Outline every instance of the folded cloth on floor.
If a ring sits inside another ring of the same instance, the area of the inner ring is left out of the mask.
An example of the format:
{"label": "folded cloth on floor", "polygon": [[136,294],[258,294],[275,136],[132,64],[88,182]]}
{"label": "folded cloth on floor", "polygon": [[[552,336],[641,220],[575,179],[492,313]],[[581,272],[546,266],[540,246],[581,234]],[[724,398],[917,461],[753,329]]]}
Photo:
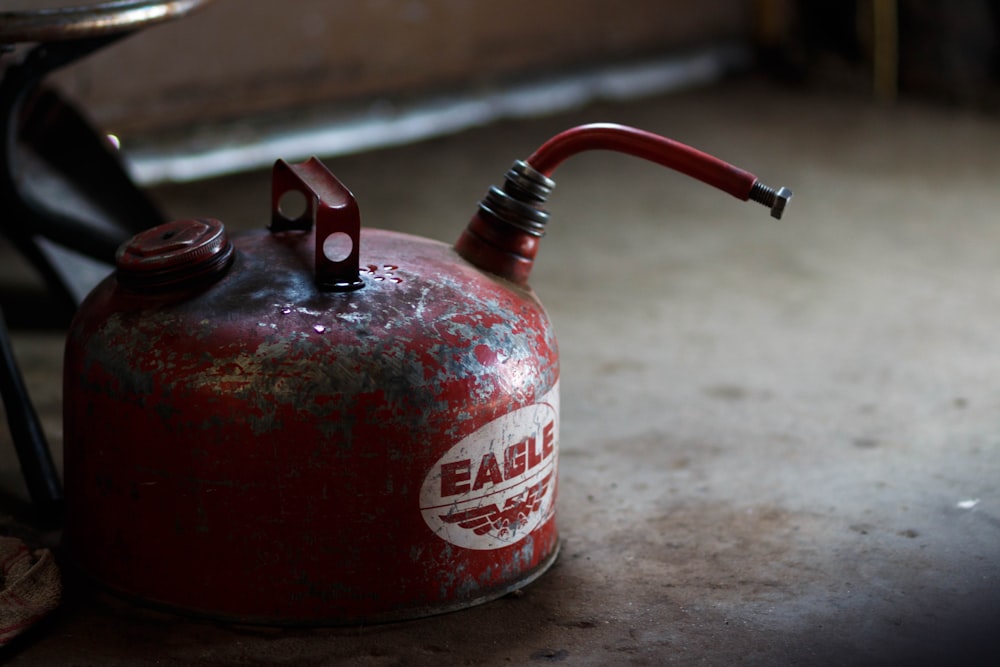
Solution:
{"label": "folded cloth on floor", "polygon": [[55,559],[48,549],[31,550],[22,540],[12,537],[0,536],[0,646],[7,644],[16,636],[26,631],[58,606],[61,595],[61,578]]}

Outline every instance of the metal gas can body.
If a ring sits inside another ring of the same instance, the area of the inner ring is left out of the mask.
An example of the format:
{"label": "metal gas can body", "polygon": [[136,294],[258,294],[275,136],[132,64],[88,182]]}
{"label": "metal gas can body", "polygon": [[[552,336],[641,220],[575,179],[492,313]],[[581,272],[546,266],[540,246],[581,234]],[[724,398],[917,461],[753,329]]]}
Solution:
{"label": "metal gas can body", "polygon": [[[360,288],[332,292],[318,287],[311,268],[316,231],[259,232],[233,239],[230,264],[211,281],[158,289],[131,286],[120,275],[107,278],[82,304],[68,337],[65,360],[65,463],[68,546],[81,567],[113,590],[153,603],[220,618],[271,623],[352,623],[414,617],[461,607],[499,596],[530,582],[554,560],[558,549],[555,515],[559,415],[557,346],[546,313],[532,291],[478,270],[443,243],[383,230],[364,229],[360,238]],[[218,233],[215,221],[180,221],[151,231],[134,243],[146,260],[179,238]]]}

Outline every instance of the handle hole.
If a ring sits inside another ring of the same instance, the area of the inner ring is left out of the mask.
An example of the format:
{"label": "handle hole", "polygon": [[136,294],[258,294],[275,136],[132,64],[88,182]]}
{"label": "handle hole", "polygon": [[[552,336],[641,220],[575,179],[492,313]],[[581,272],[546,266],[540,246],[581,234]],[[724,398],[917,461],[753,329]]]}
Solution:
{"label": "handle hole", "polygon": [[350,257],[354,248],[353,240],[349,234],[342,232],[336,232],[326,237],[323,243],[323,254],[329,261],[338,263],[344,261]]}
{"label": "handle hole", "polygon": [[278,204],[278,213],[287,220],[294,221],[303,217],[308,212],[308,201],[306,195],[300,191],[296,190],[288,190],[280,196]]}

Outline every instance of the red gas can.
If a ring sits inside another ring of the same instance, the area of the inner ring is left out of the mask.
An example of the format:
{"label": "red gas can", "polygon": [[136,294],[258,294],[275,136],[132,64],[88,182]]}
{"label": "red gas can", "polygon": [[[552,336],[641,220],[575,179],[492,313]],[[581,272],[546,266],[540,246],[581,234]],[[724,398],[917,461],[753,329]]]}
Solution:
{"label": "red gas can", "polygon": [[[82,569],[113,590],[158,605],[229,620],[282,624],[340,624],[408,618],[470,606],[526,585],[553,563],[559,547],[555,521],[559,420],[559,365],[553,328],[526,279],[548,216],[541,206],[554,185],[548,175],[563,158],[586,147],[624,150],[685,171],[742,198],[762,201],[778,215],[791,193],[762,187],[753,176],[679,144],[629,128],[602,125],[571,129],[510,170],[502,188],[492,187],[456,246],[382,230],[361,228],[357,204],[349,191],[318,161],[274,165],[271,228],[231,239],[222,223],[211,219],[175,221],[140,234],[120,248],[117,271],[95,289],[81,306],[67,339],[64,394],[67,545]],[[302,215],[288,214],[289,192],[305,199]]]}

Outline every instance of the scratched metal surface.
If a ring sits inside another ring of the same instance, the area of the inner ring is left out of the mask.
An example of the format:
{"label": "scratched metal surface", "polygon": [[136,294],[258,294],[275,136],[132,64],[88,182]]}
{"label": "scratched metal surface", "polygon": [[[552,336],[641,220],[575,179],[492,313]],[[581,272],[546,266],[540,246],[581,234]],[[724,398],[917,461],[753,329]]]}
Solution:
{"label": "scratched metal surface", "polygon": [[[553,515],[558,370],[552,331],[533,294],[484,275],[459,259],[448,244],[386,230],[365,229],[359,238],[367,285],[351,292],[324,292],[314,284],[315,237],[310,233],[244,234],[234,239],[236,257],[227,273],[211,286],[192,292],[137,293],[105,280],[83,304],[67,339],[64,425],[67,553],[87,572],[113,589],[167,606],[223,618],[280,625],[355,624],[418,617],[516,591],[553,561],[559,547]],[[466,485],[453,467],[446,481],[444,461],[465,467]],[[216,558],[224,568],[205,568],[202,557]],[[508,439],[522,449],[499,450]],[[501,472],[493,446],[509,474]]]}
{"label": "scratched metal surface", "polygon": [[[561,348],[562,400],[558,521],[564,546],[555,567],[521,593],[476,608],[420,621],[337,630],[273,630],[198,622],[136,607],[107,596],[70,598],[59,615],[11,657],[11,664],[361,664],[804,664],[995,663],[1000,612],[1000,391],[997,189],[999,128],[994,119],[909,103],[880,109],[863,100],[808,96],[741,84],[622,107],[605,106],[558,118],[498,126],[420,146],[328,161],[332,169],[358,196],[364,223],[454,241],[479,196],[508,166],[558,130],[590,119],[628,122],[693,144],[796,191],[785,221],[645,164],[605,154],[582,156],[558,170],[550,226],[531,281],[554,321]],[[267,176],[249,175],[158,192],[177,215],[213,215],[235,225],[263,226],[268,204]],[[58,336],[17,336],[47,426],[58,443]],[[5,432],[2,482],[20,494]]]}

